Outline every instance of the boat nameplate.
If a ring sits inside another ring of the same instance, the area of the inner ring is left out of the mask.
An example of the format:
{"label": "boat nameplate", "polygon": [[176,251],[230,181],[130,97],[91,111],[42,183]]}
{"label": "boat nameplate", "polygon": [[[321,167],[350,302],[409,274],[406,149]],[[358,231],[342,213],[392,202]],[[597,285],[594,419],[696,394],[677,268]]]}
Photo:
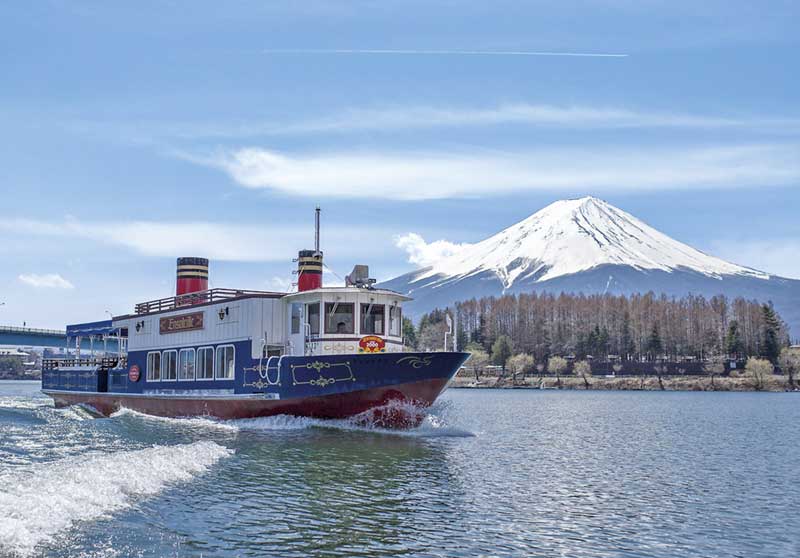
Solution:
{"label": "boat nameplate", "polygon": [[182,332],[196,330],[204,328],[204,313],[202,312],[196,312],[174,316],[160,318],[159,323],[160,334],[165,334]]}

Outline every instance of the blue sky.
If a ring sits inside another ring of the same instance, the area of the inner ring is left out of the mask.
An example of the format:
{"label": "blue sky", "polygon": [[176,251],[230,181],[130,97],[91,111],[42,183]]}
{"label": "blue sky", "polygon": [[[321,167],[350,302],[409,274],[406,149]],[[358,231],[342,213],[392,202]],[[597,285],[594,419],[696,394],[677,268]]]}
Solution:
{"label": "blue sky", "polygon": [[[724,258],[781,275],[800,278],[800,122],[798,62],[800,7],[796,2],[676,1],[382,2],[19,2],[0,5],[0,201],[0,303],[0,323],[52,327],[131,311],[134,302],[173,294],[175,256],[210,256],[212,286],[275,289],[290,285],[295,250],[312,246],[313,206],[323,206],[323,247],[328,265],[342,276],[356,263],[368,263],[380,280],[414,269],[397,239],[412,232],[428,241],[475,242],[563,197],[600,196],[677,239]],[[626,57],[435,54],[430,51],[595,53]],[[398,49],[415,53],[332,52]],[[415,247],[434,254],[441,244]]]}

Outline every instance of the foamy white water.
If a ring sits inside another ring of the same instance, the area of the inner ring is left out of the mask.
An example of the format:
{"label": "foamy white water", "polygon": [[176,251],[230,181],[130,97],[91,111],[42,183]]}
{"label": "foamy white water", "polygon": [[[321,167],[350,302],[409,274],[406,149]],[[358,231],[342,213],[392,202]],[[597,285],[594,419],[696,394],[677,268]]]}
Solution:
{"label": "foamy white water", "polygon": [[232,455],[233,451],[212,442],[202,441],[189,444],[169,446],[157,446],[145,449],[110,453],[95,453],[67,458],[56,462],[34,465],[22,470],[11,471],[0,475],[0,554],[8,553],[23,556],[31,555],[38,545],[52,541],[59,534],[78,522],[100,519],[126,508],[137,498],[157,494],[170,484],[187,480],[205,471],[223,458]]}

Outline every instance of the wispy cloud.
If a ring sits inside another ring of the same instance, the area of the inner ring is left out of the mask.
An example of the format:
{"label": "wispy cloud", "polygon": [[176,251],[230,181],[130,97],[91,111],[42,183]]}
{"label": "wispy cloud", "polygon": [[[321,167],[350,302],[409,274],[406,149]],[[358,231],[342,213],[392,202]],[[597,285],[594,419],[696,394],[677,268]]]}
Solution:
{"label": "wispy cloud", "polygon": [[[247,225],[215,223],[171,223],[136,221],[115,223],[66,221],[57,223],[26,219],[14,219],[0,222],[0,230],[19,235],[90,239],[99,243],[125,247],[145,256],[170,257],[199,254],[216,260],[250,262],[291,261],[296,255],[298,249],[306,247],[312,240],[312,231],[309,227]],[[335,246],[337,255],[354,255],[363,253],[363,243],[359,243],[362,233],[377,238],[385,235],[389,246],[389,238],[384,231],[366,226],[354,231],[349,228],[335,227],[324,231],[322,239],[331,246]]]}
{"label": "wispy cloud", "polygon": [[437,240],[432,242],[428,242],[420,235],[416,233],[408,233],[395,237],[395,246],[406,252],[408,257],[408,262],[418,267],[426,267],[435,263],[446,257],[457,253],[465,247],[470,245],[454,243],[446,240]]}
{"label": "wispy cloud", "polygon": [[546,51],[488,50],[436,50],[414,49],[264,49],[263,54],[310,54],[333,55],[386,55],[439,56],[530,56],[611,58],[624,58],[629,55],[624,53],[590,52]]}
{"label": "wispy cloud", "polygon": [[211,157],[186,156],[195,162],[218,168],[228,173],[235,182],[247,188],[263,188],[299,196],[354,198],[377,198],[403,200],[423,200],[536,191],[559,192],[591,191],[596,193],[626,191],[671,190],[698,188],[738,188],[768,185],[777,186],[800,182],[800,149],[795,145],[746,145],[731,147],[664,148],[631,148],[623,147],[588,149],[570,148],[518,152],[430,153],[329,153],[305,155],[289,155],[258,148],[247,148]]}
{"label": "wispy cloud", "polygon": [[[263,122],[254,117],[245,121],[195,122],[144,122],[138,119],[123,135],[157,143],[156,139],[234,139],[239,138],[300,136],[312,134],[343,134],[366,131],[375,132],[392,132],[424,129],[505,126],[510,125],[544,129],[587,130],[643,129],[700,130],[733,130],[744,132],[772,133],[782,136],[800,134],[800,117],[770,117],[754,115],[716,115],[640,110],[617,107],[587,106],[566,106],[525,103],[508,103],[489,107],[439,106],[426,106],[422,105],[351,108],[294,121],[275,118]],[[117,134],[127,125],[106,122],[72,121],[66,124],[71,129],[82,134]]]}
{"label": "wispy cloud", "polygon": [[53,274],[22,274],[17,277],[19,281],[27,285],[38,288],[74,289],[74,285],[69,281],[65,279],[59,274],[51,273]]}
{"label": "wispy cloud", "polygon": [[[672,128],[707,129],[736,128],[754,131],[800,132],[800,118],[771,118],[754,116],[738,117],[633,110],[615,107],[569,106],[521,103],[514,103],[485,108],[469,107],[441,107],[423,106],[389,107],[345,110],[340,113],[299,122],[267,127],[253,127],[249,129],[253,134],[260,130],[265,134],[291,134],[369,130],[379,131],[447,127],[515,125],[549,128],[589,129]],[[239,133],[245,132],[247,127],[238,128]]]}

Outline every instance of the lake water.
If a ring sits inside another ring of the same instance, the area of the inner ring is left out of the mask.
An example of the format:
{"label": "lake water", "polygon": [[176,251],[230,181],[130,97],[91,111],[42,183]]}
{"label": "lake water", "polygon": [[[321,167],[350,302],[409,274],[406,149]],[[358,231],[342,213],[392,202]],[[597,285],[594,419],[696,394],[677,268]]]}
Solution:
{"label": "lake water", "polygon": [[0,382],[0,556],[349,556],[786,557],[800,557],[800,396],[793,394],[449,390],[421,428],[408,432],[381,432],[334,422],[287,417],[221,422],[202,419],[155,419],[125,411],[109,419],[95,419],[75,409],[55,410],[34,383]]}

